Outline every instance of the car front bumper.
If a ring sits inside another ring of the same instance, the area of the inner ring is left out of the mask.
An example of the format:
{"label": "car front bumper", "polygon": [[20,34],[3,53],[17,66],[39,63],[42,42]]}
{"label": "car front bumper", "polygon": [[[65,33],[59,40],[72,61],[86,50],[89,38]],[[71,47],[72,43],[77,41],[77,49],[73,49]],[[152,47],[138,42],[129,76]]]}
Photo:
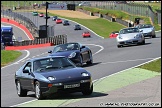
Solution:
{"label": "car front bumper", "polygon": [[142,43],[143,40],[141,39],[129,39],[131,40],[118,41],[118,45],[130,45]]}
{"label": "car front bumper", "polygon": [[41,92],[42,90],[43,95],[47,96],[51,94],[63,92],[72,93],[76,92],[80,92],[86,89],[89,89],[90,88],[92,84],[91,79],[87,79],[87,81],[85,78],[83,82],[83,80],[70,82],[62,83],[60,84],[62,85],[58,85],[61,83],[54,83],[53,82],[52,87],[46,87],[48,86],[44,87],[41,87]]}
{"label": "car front bumper", "polygon": [[154,34],[151,32],[147,33],[143,33],[143,36],[146,37],[150,37]]}

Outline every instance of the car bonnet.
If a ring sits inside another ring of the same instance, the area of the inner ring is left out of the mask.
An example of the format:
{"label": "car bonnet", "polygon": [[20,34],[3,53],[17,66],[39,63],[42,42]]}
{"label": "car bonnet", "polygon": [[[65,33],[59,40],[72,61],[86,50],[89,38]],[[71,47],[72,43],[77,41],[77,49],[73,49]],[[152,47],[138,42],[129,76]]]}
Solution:
{"label": "car bonnet", "polygon": [[131,39],[135,39],[133,38],[138,34],[140,33],[129,33],[127,34],[120,34],[120,38],[121,36],[123,40]]}
{"label": "car bonnet", "polygon": [[39,75],[41,75],[46,78],[48,78],[50,76],[55,77],[57,81],[58,80],[68,78],[77,78],[81,77],[81,73],[84,72],[88,72],[84,69],[79,67],[79,69],[77,66],[76,68],[72,68],[68,69],[67,68],[63,69],[47,70],[48,71],[36,72],[35,75],[39,77],[41,76]]}
{"label": "car bonnet", "polygon": [[71,51],[66,51],[53,53],[48,56],[63,56],[67,57],[73,52],[79,52],[79,50],[69,50]]}
{"label": "car bonnet", "polygon": [[151,32],[153,28],[143,28],[139,30],[143,30],[143,33],[147,33]]}

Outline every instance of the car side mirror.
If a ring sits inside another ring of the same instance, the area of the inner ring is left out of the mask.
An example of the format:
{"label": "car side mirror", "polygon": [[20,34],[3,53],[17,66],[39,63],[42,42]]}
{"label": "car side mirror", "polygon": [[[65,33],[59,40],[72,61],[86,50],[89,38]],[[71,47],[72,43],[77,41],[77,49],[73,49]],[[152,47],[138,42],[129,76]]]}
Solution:
{"label": "car side mirror", "polygon": [[51,49],[49,52],[48,50],[48,53],[52,53]]}
{"label": "car side mirror", "polygon": [[143,30],[140,30],[140,32],[143,32]]}
{"label": "car side mirror", "polygon": [[83,48],[85,48],[85,46],[80,47]]}
{"label": "car side mirror", "polygon": [[29,73],[29,71],[30,70],[27,69],[23,70],[23,73]]}

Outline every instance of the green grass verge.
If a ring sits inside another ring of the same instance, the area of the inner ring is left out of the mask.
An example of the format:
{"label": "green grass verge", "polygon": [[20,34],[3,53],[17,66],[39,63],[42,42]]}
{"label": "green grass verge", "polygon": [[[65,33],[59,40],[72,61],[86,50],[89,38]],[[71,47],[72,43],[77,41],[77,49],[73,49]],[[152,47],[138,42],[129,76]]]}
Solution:
{"label": "green grass verge", "polygon": [[22,55],[22,53],[18,51],[13,51],[5,50],[1,50],[1,67],[5,66],[6,65],[11,62],[15,61],[16,59]]}
{"label": "green grass verge", "polygon": [[143,65],[141,66],[138,67],[140,68],[153,71],[158,72],[160,73],[161,71],[161,58],[159,59],[154,61]]}

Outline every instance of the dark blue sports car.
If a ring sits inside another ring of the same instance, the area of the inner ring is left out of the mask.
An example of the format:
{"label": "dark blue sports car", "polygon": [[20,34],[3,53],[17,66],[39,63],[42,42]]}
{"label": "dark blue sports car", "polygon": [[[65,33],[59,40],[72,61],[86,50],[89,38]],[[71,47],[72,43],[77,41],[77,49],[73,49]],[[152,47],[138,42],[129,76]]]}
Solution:
{"label": "dark blue sports car", "polygon": [[83,68],[79,67],[76,67],[74,63],[69,59],[67,57],[61,56],[50,56],[46,57],[38,58],[28,60],[24,65],[20,67],[20,68],[15,74],[15,82],[18,96],[23,97],[23,96],[27,96],[27,92],[30,91],[36,92],[35,93],[35,95],[37,99],[43,99],[49,95],[61,92],[69,93],[76,92],[82,92],[84,96],[85,95],[91,95],[93,91],[93,85],[92,81],[91,74]]}
{"label": "dark blue sports car", "polygon": [[83,45],[79,43],[65,43],[67,44],[62,44],[54,46],[53,52],[52,50],[48,51],[48,53],[52,53],[48,56],[65,56],[72,60],[77,66],[81,66],[84,64],[82,63],[87,63],[89,65],[93,64],[93,62],[92,51],[88,47]]}

